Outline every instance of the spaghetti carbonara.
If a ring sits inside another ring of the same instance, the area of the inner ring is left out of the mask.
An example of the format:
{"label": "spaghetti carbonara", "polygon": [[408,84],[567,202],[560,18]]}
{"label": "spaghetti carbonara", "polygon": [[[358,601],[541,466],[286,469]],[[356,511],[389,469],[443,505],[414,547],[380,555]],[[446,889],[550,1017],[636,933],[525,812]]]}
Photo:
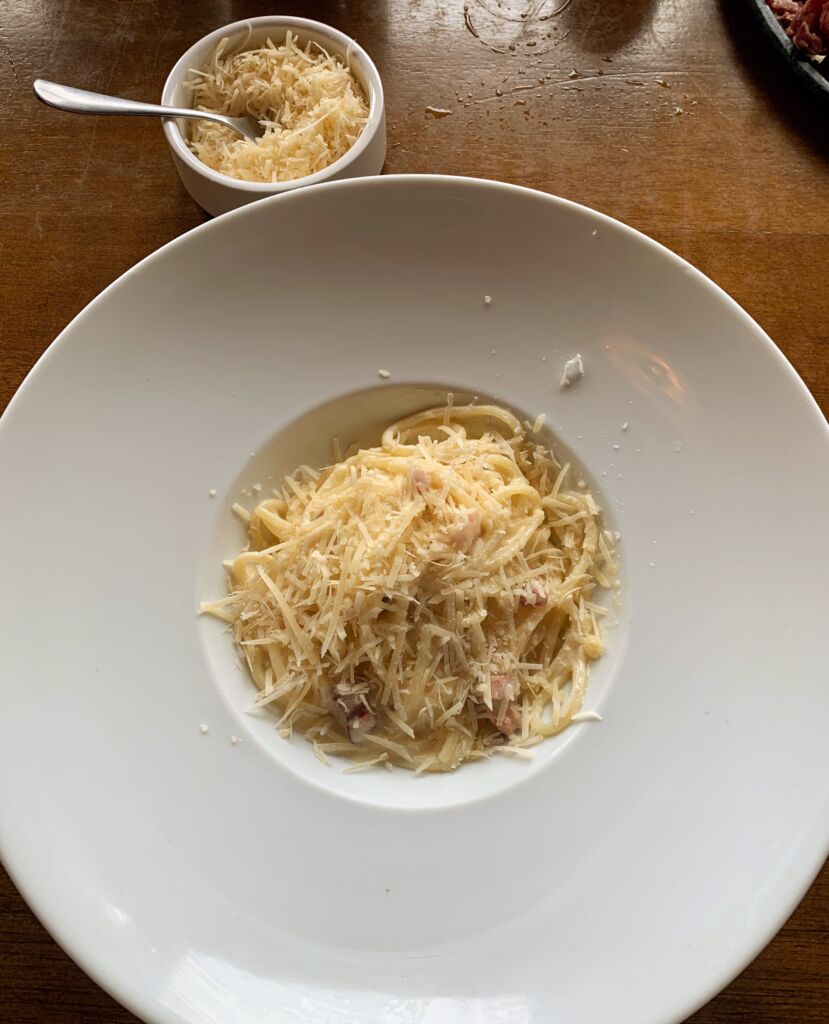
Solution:
{"label": "spaghetti carbonara", "polygon": [[519,754],[568,725],[582,706],[590,662],[602,653],[596,590],[614,584],[616,568],[610,534],[602,529],[599,509],[586,487],[569,487],[569,471],[509,412],[496,406],[470,406],[425,411],[387,427],[380,446],[361,450],[319,472],[304,466],[249,514],[249,546],[229,564],[229,595],[202,608],[231,624],[235,640],[259,690],[257,704],[277,710],[283,736],[296,729],[310,739],[319,758],[340,754],[364,766],[384,762],[418,771],[447,771],[499,751]]}

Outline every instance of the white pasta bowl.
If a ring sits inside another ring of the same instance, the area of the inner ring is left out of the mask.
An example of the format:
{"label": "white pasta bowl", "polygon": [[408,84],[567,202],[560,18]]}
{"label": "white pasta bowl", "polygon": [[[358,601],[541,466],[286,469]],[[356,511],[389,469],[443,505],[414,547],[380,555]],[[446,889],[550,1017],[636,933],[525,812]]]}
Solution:
{"label": "white pasta bowl", "polygon": [[[825,525],[829,512],[829,438],[825,421],[795,372],[758,326],[711,282],[670,252],[616,221],[557,198],[497,183],[435,177],[386,177],[306,188],[221,218],[177,239],[127,273],[80,314],[42,358],[0,421],[1,522],[0,849],[15,883],[55,937],[102,986],[151,1024],[281,1024],[297,1020],[343,1022],[583,1021],[592,1024],[672,1024],[681,1020],[732,978],[781,925],[820,867],[829,846],[829,691],[825,685]],[[491,397],[531,418],[543,411],[560,447],[579,461],[620,537],[623,602],[587,692],[586,707],[602,715],[540,745],[533,761],[494,760],[430,778],[379,770],[350,775],[316,762],[305,739],[281,740],[268,719],[246,713],[254,693],[219,622],[197,617],[199,601],[223,592],[222,560],[236,552],[244,537],[230,510],[256,482],[328,456],[329,437],[376,439],[380,424],[442,398],[447,390]],[[562,366],[579,352],[585,376],[562,389]]]}
{"label": "white pasta bowl", "polygon": [[294,180],[276,183],[264,183],[239,180],[217,172],[199,160],[187,145],[186,134],[192,122],[181,119],[164,120],[164,132],[176,167],[182,182],[194,200],[210,214],[217,215],[269,196],[328,181],[380,174],[386,157],[386,136],[384,94],[379,72],[367,52],[348,36],[333,27],[304,18],[269,15],[236,22],[222,27],[202,38],[186,51],[170,71],[162,92],[162,105],[192,107],[192,92],[188,84],[195,70],[204,67],[223,39],[229,39],[227,52],[264,45],[269,38],[279,44],[290,30],[303,46],[309,41],[318,42],[328,53],[341,58],[350,66],[367,99],[369,107],[368,121],[356,142],[342,157],[316,173]]}

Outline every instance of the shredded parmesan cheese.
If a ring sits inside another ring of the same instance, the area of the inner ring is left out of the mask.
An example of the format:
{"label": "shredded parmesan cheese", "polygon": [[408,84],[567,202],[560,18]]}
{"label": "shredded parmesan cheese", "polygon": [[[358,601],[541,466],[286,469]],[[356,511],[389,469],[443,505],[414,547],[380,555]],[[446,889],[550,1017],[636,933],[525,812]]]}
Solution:
{"label": "shredded parmesan cheese", "polygon": [[354,74],[339,58],[328,54],[318,43],[310,42],[301,48],[290,30],[281,45],[268,40],[264,47],[225,55],[228,39],[222,39],[207,66],[194,71],[194,79],[187,83],[192,89],[192,104],[194,108],[235,117],[252,116],[258,120],[264,132],[256,141],[241,138],[229,128],[215,122],[193,121],[188,144],[193,153],[210,168],[237,179],[258,182],[276,182],[294,180],[320,171],[344,155],[356,141],[368,120],[368,105]]}
{"label": "shredded parmesan cheese", "polygon": [[391,763],[420,772],[446,771],[499,751],[524,751],[567,726],[580,711],[591,661],[603,653],[598,624],[604,610],[593,602],[594,591],[616,578],[610,533],[601,529],[599,509],[591,495],[568,487],[568,466],[561,467],[549,449],[531,440],[515,416],[499,407],[481,405],[429,410],[388,427],[379,446],[361,450],[316,474],[299,471],[249,514],[249,545],[229,566],[229,595],[201,608],[231,623],[236,643],[260,692],[257,703],[277,711],[279,728],[306,734],[321,761],[336,753],[366,766]]}

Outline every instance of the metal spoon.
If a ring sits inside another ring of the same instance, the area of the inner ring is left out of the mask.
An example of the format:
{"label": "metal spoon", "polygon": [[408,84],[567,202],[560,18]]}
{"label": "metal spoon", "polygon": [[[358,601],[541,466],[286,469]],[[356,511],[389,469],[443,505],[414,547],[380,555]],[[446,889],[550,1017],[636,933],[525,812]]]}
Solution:
{"label": "metal spoon", "polygon": [[232,117],[185,108],[181,108],[144,103],[96,93],[38,79],[33,84],[34,92],[41,101],[53,107],[70,112],[89,114],[181,117],[214,121],[229,127],[245,139],[255,140],[262,134],[259,124],[254,117]]}

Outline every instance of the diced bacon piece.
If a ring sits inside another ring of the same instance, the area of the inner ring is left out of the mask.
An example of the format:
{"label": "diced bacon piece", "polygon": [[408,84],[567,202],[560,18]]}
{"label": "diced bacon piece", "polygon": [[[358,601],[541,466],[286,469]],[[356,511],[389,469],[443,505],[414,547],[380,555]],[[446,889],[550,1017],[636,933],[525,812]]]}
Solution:
{"label": "diced bacon piece", "polygon": [[[508,673],[492,673],[489,678],[489,684],[492,703],[492,709],[487,708],[484,717],[491,721],[502,735],[507,736],[511,735],[519,724],[520,718],[520,713],[514,701],[518,693],[518,688],[514,676]],[[504,708],[505,701],[508,705]],[[503,717],[500,717],[503,709]],[[481,704],[482,699],[478,698]]]}
{"label": "diced bacon piece", "polygon": [[351,713],[359,706],[363,706],[359,694],[352,693],[344,686],[339,684],[332,687],[331,694],[331,700],[335,710],[347,716]]}
{"label": "diced bacon piece", "polygon": [[410,471],[410,482],[413,495],[423,494],[432,488],[432,483],[431,476],[421,467],[417,466],[413,466]]}
{"label": "diced bacon piece", "polygon": [[498,720],[498,715],[494,712],[492,718],[493,722],[500,733],[505,736],[510,736],[514,732],[518,725],[518,715],[514,706],[509,706],[506,711],[499,725]]}
{"label": "diced bacon piece", "polygon": [[490,679],[491,696],[493,703],[499,702],[505,699],[512,700],[515,695],[515,685],[513,677],[508,674],[491,674]]}
{"label": "diced bacon piece", "polygon": [[377,723],[377,716],[362,703],[348,714],[346,722],[347,733],[350,741],[355,744],[360,743],[367,734],[373,731]]}
{"label": "diced bacon piece", "polygon": [[461,552],[467,552],[481,535],[481,512],[477,509],[470,509],[460,514],[447,532],[450,542],[455,549]]}
{"label": "diced bacon piece", "polygon": [[539,577],[530,581],[527,586],[518,592],[518,605],[526,607],[538,607],[546,605],[548,600],[547,591],[544,582]]}
{"label": "diced bacon piece", "polygon": [[377,716],[368,705],[364,694],[350,692],[348,685],[338,684],[331,688],[331,699],[334,711],[344,718],[347,734],[352,743],[359,743],[367,733],[373,731],[377,723]]}

